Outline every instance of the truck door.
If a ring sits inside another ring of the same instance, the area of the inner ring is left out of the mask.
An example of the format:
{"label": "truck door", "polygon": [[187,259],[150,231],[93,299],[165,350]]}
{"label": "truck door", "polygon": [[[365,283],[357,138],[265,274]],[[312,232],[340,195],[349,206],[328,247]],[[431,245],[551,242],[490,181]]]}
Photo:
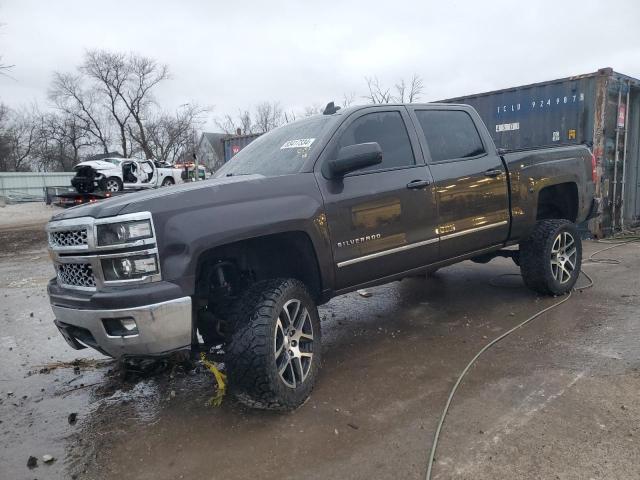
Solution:
{"label": "truck door", "polygon": [[153,161],[151,160],[145,160],[139,162],[139,171],[140,173],[139,178],[140,182],[140,186],[144,188],[152,188],[156,186],[158,178],[157,170]]}
{"label": "truck door", "polygon": [[[431,176],[421,154],[415,130],[404,107],[372,107],[357,112],[345,120],[325,149],[316,167],[316,174],[324,200],[336,272],[336,290],[344,289],[435,262],[437,258],[436,213],[435,200]],[[383,163],[347,174],[344,178],[328,179],[322,172],[322,164],[336,158],[341,147],[375,141],[382,147]]]}
{"label": "truck door", "polygon": [[138,183],[138,176],[139,166],[137,161],[130,160],[122,161],[122,170],[123,184],[125,189],[130,188],[136,188]]}
{"label": "truck door", "polygon": [[[440,256],[443,260],[466,254],[505,242],[509,232],[509,200],[507,176],[504,165],[493,144],[489,143],[488,134],[480,119],[473,109],[466,107],[456,109],[434,106],[409,108],[418,128],[430,169],[434,179],[438,205],[438,233],[440,240]],[[476,125],[482,125],[483,137]]]}

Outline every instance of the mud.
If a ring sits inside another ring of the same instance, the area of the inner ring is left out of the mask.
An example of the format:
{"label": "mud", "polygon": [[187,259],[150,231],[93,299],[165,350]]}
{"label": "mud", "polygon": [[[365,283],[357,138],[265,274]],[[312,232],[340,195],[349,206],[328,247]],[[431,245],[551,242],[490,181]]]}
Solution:
{"label": "mud", "polygon": [[[354,293],[335,299],[321,308],[324,366],[311,398],[300,410],[287,415],[247,410],[227,397],[220,408],[209,407],[215,382],[207,371],[178,366],[142,375],[127,375],[112,361],[91,350],[72,351],[56,332],[44,289],[52,270],[42,241],[33,241],[27,249],[5,247],[0,265],[0,479],[67,478],[109,479],[380,478],[422,478],[436,423],[454,378],[478,349],[494,337],[556,300],[531,294],[517,276],[499,276],[519,271],[510,260],[498,259],[486,265],[464,263],[441,270],[428,280],[411,279],[371,289],[369,298]],[[497,345],[481,359],[460,388],[443,431],[435,468],[435,478],[476,479],[515,478],[636,478],[640,467],[640,346],[640,242],[605,253],[622,261],[621,265],[587,264],[583,269],[595,278],[596,287],[579,294]],[[38,466],[31,471],[26,465],[30,456],[38,457]],[[41,460],[45,453],[57,459],[48,465]],[[602,247],[587,242],[586,253]]]}

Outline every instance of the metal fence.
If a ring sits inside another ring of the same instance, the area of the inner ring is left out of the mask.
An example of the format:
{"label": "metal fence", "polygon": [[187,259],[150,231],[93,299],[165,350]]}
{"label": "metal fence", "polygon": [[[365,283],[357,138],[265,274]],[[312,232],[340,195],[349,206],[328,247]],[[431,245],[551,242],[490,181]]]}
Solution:
{"label": "metal fence", "polygon": [[69,187],[74,172],[0,172],[0,196],[4,197],[12,201],[45,201],[45,189],[48,187]]}

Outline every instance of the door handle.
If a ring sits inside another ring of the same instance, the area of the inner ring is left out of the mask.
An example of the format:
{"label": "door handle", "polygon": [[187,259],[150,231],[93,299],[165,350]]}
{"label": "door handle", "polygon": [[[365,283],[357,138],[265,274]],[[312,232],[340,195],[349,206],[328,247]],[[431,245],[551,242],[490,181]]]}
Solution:
{"label": "door handle", "polygon": [[488,177],[496,177],[502,174],[504,172],[500,169],[489,169],[484,172],[484,175]]}
{"label": "door handle", "polygon": [[410,182],[405,186],[409,189],[422,189],[430,185],[432,183],[428,180],[414,180]]}

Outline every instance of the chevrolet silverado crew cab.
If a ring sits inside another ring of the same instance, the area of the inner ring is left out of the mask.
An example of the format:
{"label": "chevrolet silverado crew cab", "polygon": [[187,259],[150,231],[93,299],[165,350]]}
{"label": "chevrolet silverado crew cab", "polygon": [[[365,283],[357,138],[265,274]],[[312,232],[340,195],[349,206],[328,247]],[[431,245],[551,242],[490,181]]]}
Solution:
{"label": "chevrolet silverado crew cab", "polygon": [[252,142],[208,180],[137,193],[70,209],[53,217],[46,229],[56,275],[47,286],[58,329],[73,348],[92,347],[115,358],[161,356],[223,343],[230,390],[246,405],[287,411],[304,403],[317,379],[321,360],[321,333],[317,305],[345,292],[432,272],[441,267],[469,259],[484,263],[496,256],[510,256],[519,265],[525,284],[540,294],[559,295],[571,290],[581,270],[581,241],[575,226],[595,214],[593,157],[586,146],[569,146],[506,153],[498,151],[475,109],[465,105],[437,104],[379,105],[338,109],[329,103],[324,113],[277,128]]}

